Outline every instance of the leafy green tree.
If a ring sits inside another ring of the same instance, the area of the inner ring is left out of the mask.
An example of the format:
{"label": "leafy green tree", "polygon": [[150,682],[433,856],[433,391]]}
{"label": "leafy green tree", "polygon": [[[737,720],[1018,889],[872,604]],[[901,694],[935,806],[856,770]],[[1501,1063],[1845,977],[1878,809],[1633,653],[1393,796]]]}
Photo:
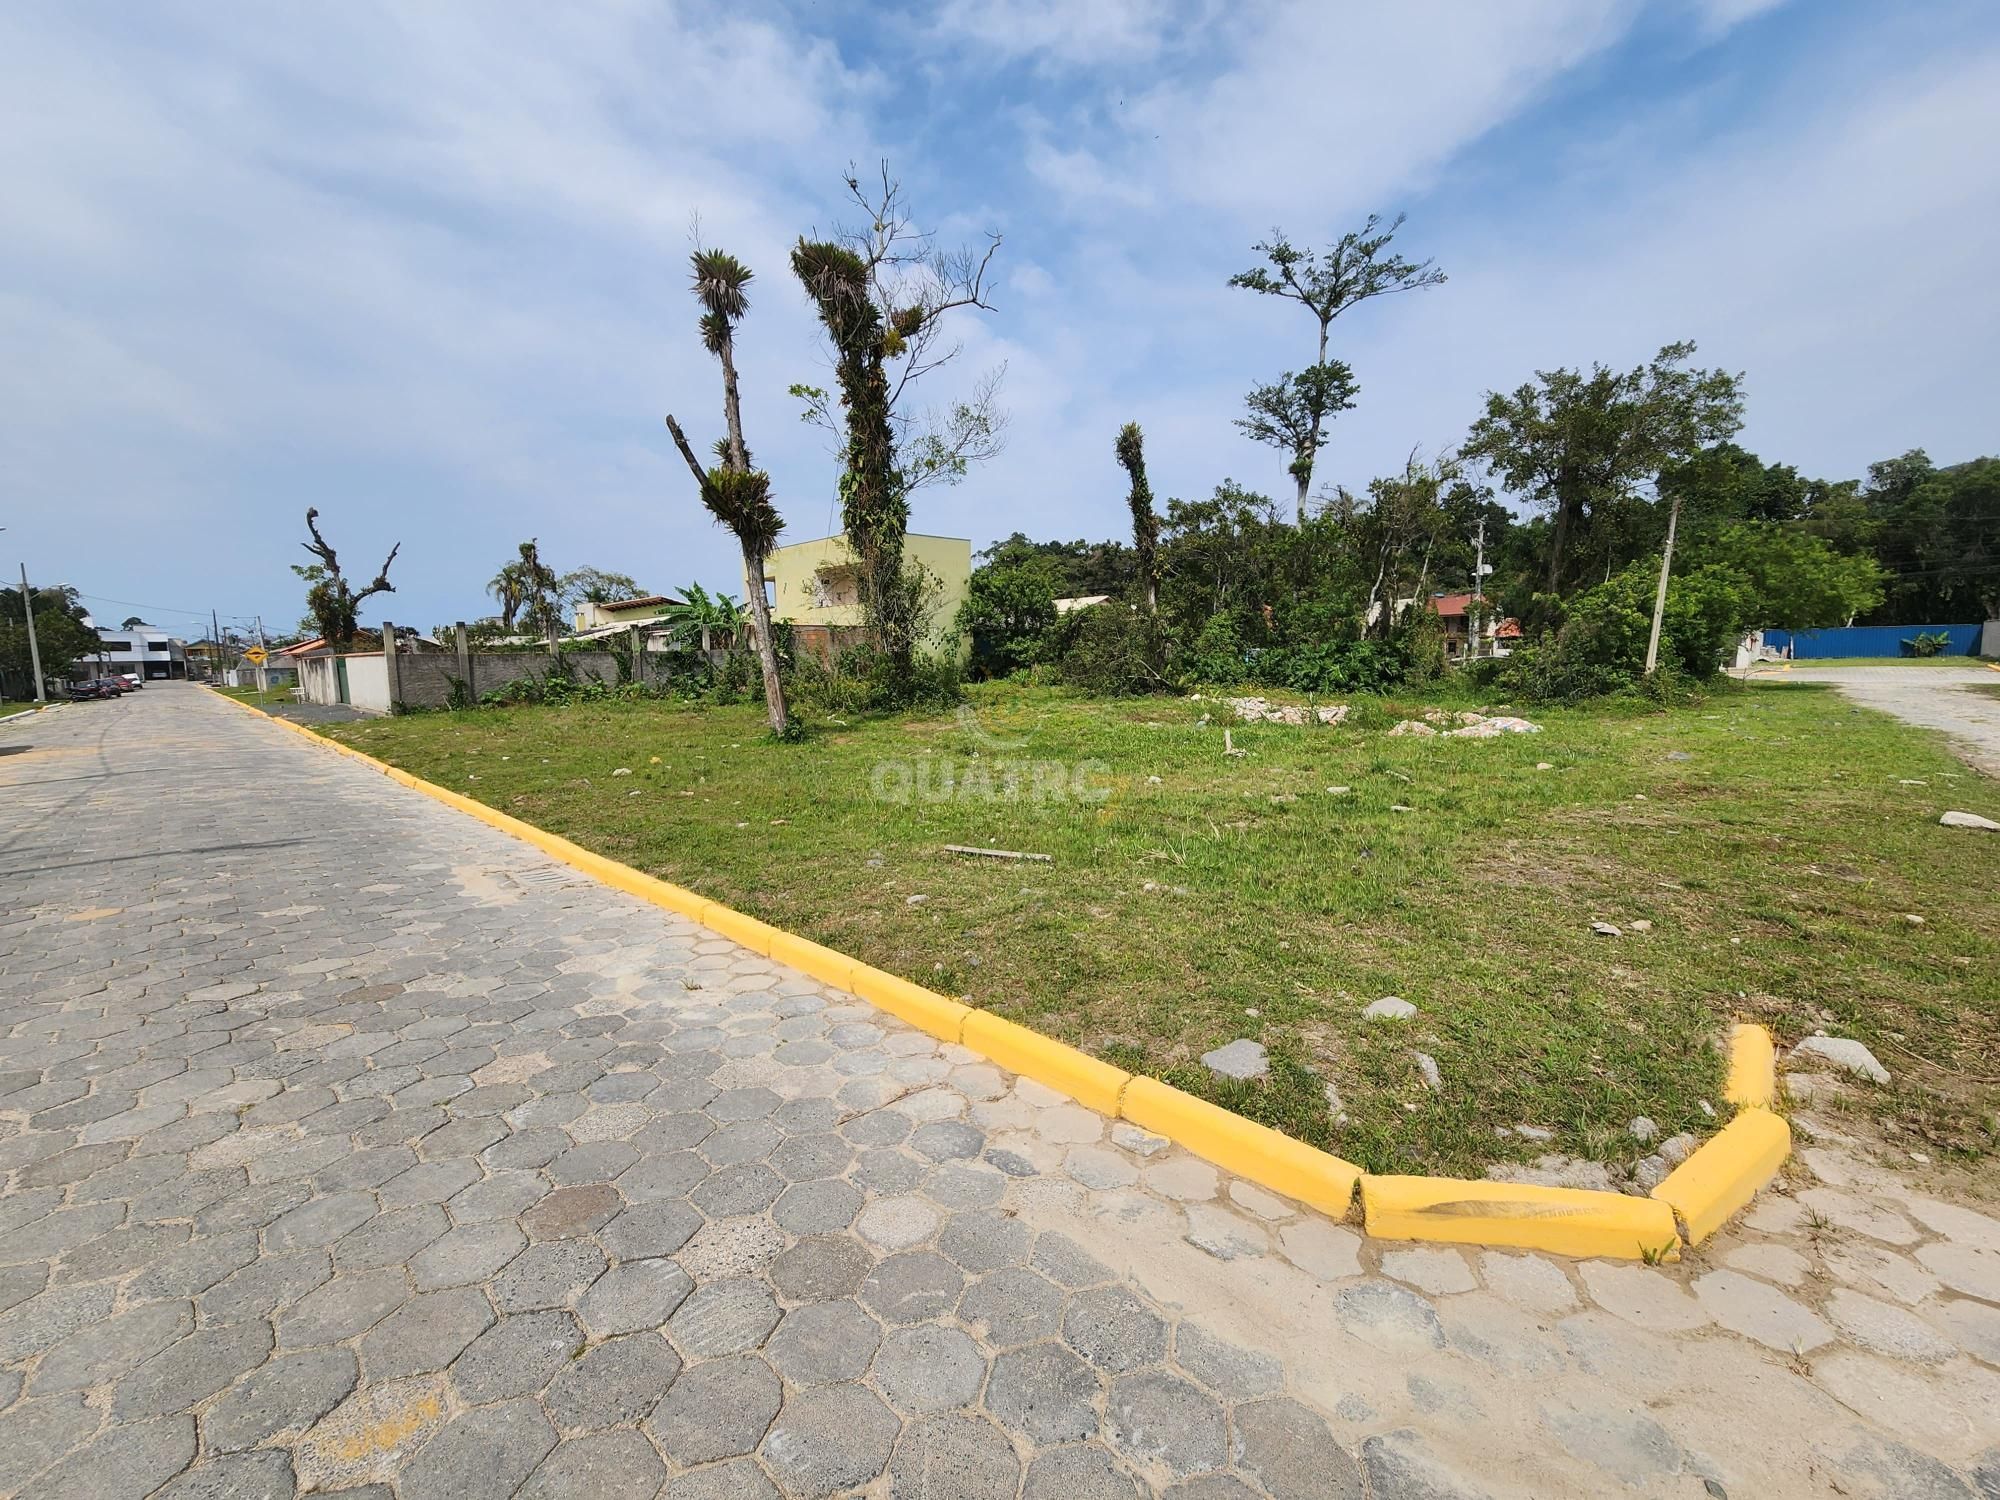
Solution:
{"label": "leafy green tree", "polygon": [[308,583],[307,610],[314,629],[334,651],[343,651],[354,642],[358,628],[359,606],[374,594],[395,591],[387,574],[400,549],[400,542],[394,544],[373,580],[357,591],[341,571],[335,549],[325,541],[317,526],[318,509],[308,508],[305,519],[311,540],[301,546],[317,559],[310,565],[293,565],[293,572]]}
{"label": "leafy green tree", "polygon": [[[62,680],[78,662],[95,656],[100,648],[100,638],[87,621],[89,613],[75,589],[64,584],[31,589],[36,648],[45,678]],[[9,678],[18,677],[29,684],[32,697],[33,654],[30,650],[26,600],[19,588],[0,588],[0,667]]]}
{"label": "leafy green tree", "polygon": [[[901,189],[884,168],[879,191],[867,192],[851,170],[845,180],[850,197],[867,215],[869,228],[822,239],[800,238],[791,255],[792,269],[812,301],[832,350],[844,419],[843,473],[840,485],[844,533],[857,558],[862,608],[889,669],[891,694],[905,695],[914,685],[913,662],[928,591],[925,579],[902,566],[912,480],[899,449],[897,408],[912,384],[954,357],[958,350],[941,342],[945,316],[955,308],[989,308],[986,277],[1000,237],[991,235],[983,251],[941,251],[930,234],[915,229]],[[806,415],[832,416],[824,392]],[[929,473],[949,471],[932,456]]]}
{"label": "leafy green tree", "polygon": [[764,586],[765,564],[784,523],[771,499],[769,475],[753,468],[743,432],[734,349],[734,330],[748,310],[746,289],[754,274],[731,254],[699,248],[692,257],[694,295],[703,309],[699,325],[705,347],[717,358],[723,375],[725,435],[716,445],[720,464],[704,471],[672,415],[665,420],[696,480],[704,506],[737,537],[741,553],[753,647],[758,655],[768,718],[774,735],[787,735],[790,725]]}
{"label": "leafy green tree", "polygon": [[1657,482],[1662,474],[1691,461],[1702,448],[1732,436],[1742,426],[1742,376],[1685,367],[1696,346],[1687,341],[1663,347],[1651,362],[1622,373],[1597,364],[1588,375],[1569,369],[1542,372],[1510,394],[1487,393],[1485,412],[1473,427],[1462,455],[1485,463],[1512,493],[1551,512],[1545,575],[1548,593],[1559,594],[1579,581],[1574,544],[1580,533],[1593,563],[1600,543],[1607,574],[1615,557],[1620,518],[1628,522],[1643,502],[1641,487]]}
{"label": "leafy green tree", "polygon": [[631,576],[619,572],[584,566],[563,574],[558,583],[559,592],[566,606],[572,607],[585,602],[601,605],[644,596],[647,591]]}
{"label": "leafy green tree", "polygon": [[532,538],[518,545],[518,557],[501,571],[511,579],[518,621],[526,632],[546,638],[552,651],[565,623],[559,576],[540,558],[537,539]]}
{"label": "leafy green tree", "polygon": [[1129,476],[1128,505],[1132,515],[1135,554],[1143,606],[1148,616],[1158,616],[1159,571],[1158,564],[1159,521],[1155,512],[1145,465],[1142,431],[1137,423],[1126,423],[1120,432],[1116,444],[1117,460]]}
{"label": "leafy green tree", "polygon": [[1892,617],[1884,623],[1945,624],[2000,617],[2000,458],[1984,457],[1944,468],[1935,467],[1921,449],[1872,466],[1861,497],[1878,525],[1874,537],[1877,557],[1889,575],[1883,612]]}
{"label": "leafy green tree", "polygon": [[1765,522],[1740,522],[1725,529],[1699,551],[1699,558],[1737,573],[1747,584],[1755,613],[1747,623],[1754,627],[1804,631],[1842,626],[1879,605],[1883,598],[1881,569],[1871,557],[1841,554],[1821,538],[1796,528]]}
{"label": "leafy green tree", "polygon": [[1045,639],[1058,620],[1055,568],[1046,557],[1032,556],[1023,559],[984,563],[973,571],[957,623],[971,641],[975,668],[988,675],[1003,675],[1032,664],[1040,657]]}
{"label": "leafy green tree", "polygon": [[1036,542],[1017,531],[978,554],[983,563],[1018,564],[1035,558],[1045,561],[1050,566],[1057,598],[1120,594],[1133,585],[1138,575],[1135,551],[1129,544],[1116,541],[1089,542],[1081,539],[1068,542]]}
{"label": "leafy green tree", "polygon": [[1281,230],[1253,247],[1268,263],[1232,276],[1231,286],[1295,301],[1312,314],[1318,328],[1315,362],[1301,373],[1288,372],[1275,383],[1255,387],[1246,399],[1250,414],[1237,422],[1253,439],[1278,447],[1292,455],[1288,469],[1295,483],[1297,519],[1302,522],[1327,419],[1351,407],[1358,388],[1348,365],[1328,358],[1329,329],[1336,318],[1359,303],[1389,294],[1435,287],[1447,279],[1431,260],[1412,262],[1387,250],[1405,218],[1401,214],[1386,224],[1371,214],[1359,230],[1347,233],[1322,253],[1293,246]]}

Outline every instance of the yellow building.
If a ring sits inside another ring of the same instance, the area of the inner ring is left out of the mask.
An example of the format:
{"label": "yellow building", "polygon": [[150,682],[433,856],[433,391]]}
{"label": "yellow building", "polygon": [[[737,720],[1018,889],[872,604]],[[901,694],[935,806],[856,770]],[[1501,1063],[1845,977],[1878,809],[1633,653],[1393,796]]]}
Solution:
{"label": "yellow building", "polygon": [[[774,620],[795,626],[795,639],[811,636],[823,637],[833,629],[861,626],[863,617],[859,594],[858,561],[844,534],[775,548],[766,561],[766,577]],[[969,590],[971,547],[968,539],[910,533],[905,538],[904,565],[922,567],[940,585],[925,630],[925,642],[934,645],[950,632]]]}

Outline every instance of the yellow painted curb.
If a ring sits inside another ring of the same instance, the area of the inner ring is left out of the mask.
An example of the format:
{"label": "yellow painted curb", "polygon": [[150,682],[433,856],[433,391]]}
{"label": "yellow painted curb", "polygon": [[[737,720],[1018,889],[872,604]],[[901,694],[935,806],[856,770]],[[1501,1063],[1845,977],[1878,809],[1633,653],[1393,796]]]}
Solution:
{"label": "yellow painted curb", "polygon": [[1207,1160],[1253,1182],[1317,1208],[1338,1220],[1348,1214],[1357,1182],[1364,1180],[1361,1168],[1149,1077],[1132,1077],[1119,1102],[1118,1111],[1129,1122],[1166,1137]]}
{"label": "yellow painted curb", "polygon": [[[900,977],[856,961],[851,986],[852,993],[943,1041],[960,1042],[972,1010],[960,1002],[948,999]],[[1042,1080],[1059,1087],[1053,1080]]]}
{"label": "yellow painted curb", "polygon": [[1002,1066],[1059,1091],[1112,1118],[1118,1117],[1120,1092],[1133,1080],[1130,1074],[1067,1045],[988,1012],[969,1011],[964,1026],[961,1043]]}
{"label": "yellow painted curb", "polygon": [[779,930],[769,955],[775,961],[789,965],[824,983],[852,992],[857,963],[853,958],[794,934]]}
{"label": "yellow painted curb", "polygon": [[1653,1191],[1652,1197],[1672,1209],[1683,1227],[1690,1246],[1707,1239],[1769,1182],[1789,1155],[1791,1143],[1790,1127],[1782,1118],[1762,1108],[1748,1108],[1697,1150]]}
{"label": "yellow painted curb", "polygon": [[1724,1099],[1738,1108],[1770,1108],[1776,1100],[1776,1063],[1775,1050],[1769,1031],[1763,1026],[1739,1023],[1732,1028],[1730,1039],[1730,1062],[1724,1090]]}
{"label": "yellow painted curb", "polygon": [[1727,1098],[1743,1107],[1735,1122],[1698,1150],[1647,1199],[1609,1192],[1450,1179],[1368,1175],[1354,1165],[1160,1082],[1132,1074],[998,1016],[978,1010],[600,854],[289,721],[218,693],[226,702],[315,744],[375,768],[397,782],[523,840],[568,865],[863,999],[935,1037],[959,1044],[1102,1113],[1155,1132],[1229,1172],[1341,1219],[1359,1186],[1367,1232],[1378,1237],[1535,1249],[1578,1257],[1678,1259],[1677,1213],[1687,1225],[1690,1244],[1706,1237],[1768,1181],[1789,1152],[1789,1128],[1753,1101],[1760,1086],[1766,1102],[1775,1097],[1775,1052],[1765,1029],[1744,1024],[1732,1032]]}
{"label": "yellow painted curb", "polygon": [[1364,1174],[1360,1184],[1365,1226],[1371,1236],[1541,1250],[1577,1257],[1677,1260],[1680,1241],[1672,1210],[1663,1202],[1604,1191],[1559,1188],[1497,1182]]}

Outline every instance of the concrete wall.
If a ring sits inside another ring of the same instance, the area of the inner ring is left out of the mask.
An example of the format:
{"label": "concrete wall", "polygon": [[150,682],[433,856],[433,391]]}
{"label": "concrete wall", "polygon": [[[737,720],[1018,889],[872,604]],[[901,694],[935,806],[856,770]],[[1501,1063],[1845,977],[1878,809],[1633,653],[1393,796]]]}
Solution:
{"label": "concrete wall", "polygon": [[347,671],[348,703],[367,712],[388,713],[392,706],[387,668],[382,654],[376,653],[371,655],[350,655],[344,658]]}
{"label": "concrete wall", "polygon": [[1950,625],[1900,625],[1845,627],[1795,633],[1779,629],[1768,629],[1763,633],[1766,645],[1797,660],[1833,658],[1890,658],[1908,655],[1903,644],[1919,634],[1945,633],[1951,641],[1942,654],[1971,656],[1979,652],[1982,627],[1978,624],[1954,624]]}

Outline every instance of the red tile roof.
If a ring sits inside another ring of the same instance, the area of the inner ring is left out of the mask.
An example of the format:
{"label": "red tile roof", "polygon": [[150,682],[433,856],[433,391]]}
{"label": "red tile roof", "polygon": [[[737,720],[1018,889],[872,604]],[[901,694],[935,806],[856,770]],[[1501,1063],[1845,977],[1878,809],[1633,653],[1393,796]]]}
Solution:
{"label": "red tile roof", "polygon": [[1474,595],[1468,591],[1459,593],[1432,595],[1432,606],[1441,618],[1455,618],[1465,616],[1468,612],[1468,606]]}

